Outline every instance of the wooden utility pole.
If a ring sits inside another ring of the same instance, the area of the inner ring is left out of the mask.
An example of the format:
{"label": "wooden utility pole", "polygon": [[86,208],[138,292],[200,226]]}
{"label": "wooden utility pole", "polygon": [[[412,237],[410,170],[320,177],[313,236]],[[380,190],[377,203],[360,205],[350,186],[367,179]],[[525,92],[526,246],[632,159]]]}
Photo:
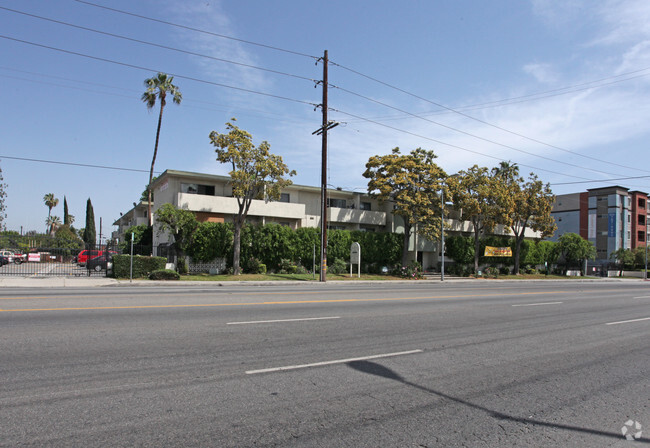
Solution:
{"label": "wooden utility pole", "polygon": [[323,60],[322,100],[322,162],[321,185],[321,256],[320,281],[325,283],[327,270],[327,151],[328,117],[328,51],[325,49]]}

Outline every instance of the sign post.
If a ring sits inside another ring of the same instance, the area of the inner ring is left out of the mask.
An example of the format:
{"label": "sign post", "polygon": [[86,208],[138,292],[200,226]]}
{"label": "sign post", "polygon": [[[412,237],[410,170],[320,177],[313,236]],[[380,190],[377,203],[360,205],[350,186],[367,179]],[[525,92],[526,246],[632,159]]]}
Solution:
{"label": "sign post", "polygon": [[350,253],[350,278],[353,274],[353,265],[357,263],[358,269],[358,278],[360,278],[361,251],[360,245],[357,241],[351,244]]}

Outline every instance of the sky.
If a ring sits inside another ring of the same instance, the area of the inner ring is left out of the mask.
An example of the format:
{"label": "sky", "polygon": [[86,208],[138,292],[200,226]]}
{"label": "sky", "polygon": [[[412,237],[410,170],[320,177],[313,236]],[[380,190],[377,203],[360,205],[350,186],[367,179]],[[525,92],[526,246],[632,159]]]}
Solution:
{"label": "sky", "polygon": [[162,71],[171,75],[183,96],[182,104],[165,106],[155,172],[167,169],[227,175],[230,167],[217,163],[209,132],[226,132],[225,123],[236,117],[237,125],[251,133],[256,144],[266,141],[296,174],[294,184],[320,186],[321,139],[311,134],[321,126],[322,79],[324,51],[328,50],[329,119],[340,124],[328,133],[328,185],[366,192],[365,165],[370,156],[388,154],[396,146],[406,153],[419,147],[436,152],[437,162],[449,175],[476,165],[492,168],[504,160],[518,163],[522,174],[534,173],[560,195],[614,184],[650,193],[650,167],[646,162],[650,117],[650,2],[644,0],[525,0],[392,1],[224,0],[0,0],[0,72],[2,99],[0,107],[0,168],[6,184],[6,229],[44,232],[48,210],[42,196],[52,192],[61,202],[51,213],[62,218],[64,196],[77,227],[84,227],[87,198],[92,200],[98,233],[101,217],[103,237],[115,228],[111,225],[138,200],[148,181],[158,116],[141,101],[145,80]]}

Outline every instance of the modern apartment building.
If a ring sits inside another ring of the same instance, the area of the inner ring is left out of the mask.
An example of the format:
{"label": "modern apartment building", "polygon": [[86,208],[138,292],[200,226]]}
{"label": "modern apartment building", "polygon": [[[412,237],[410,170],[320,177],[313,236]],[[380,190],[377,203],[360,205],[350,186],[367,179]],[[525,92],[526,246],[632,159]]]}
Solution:
{"label": "modern apartment building", "polygon": [[[231,222],[238,212],[237,199],[233,197],[229,176],[224,176],[172,170],[166,170],[153,182],[154,196],[153,212],[166,203],[194,212],[199,222]],[[392,214],[392,202],[381,203],[365,193],[332,189],[328,189],[328,228],[374,232],[404,232],[402,219]],[[302,227],[321,227],[321,191],[319,187],[299,185],[292,185],[283,189],[280,201],[253,200],[247,219],[247,223],[276,223],[296,229]],[[425,268],[436,267],[440,259],[439,243],[413,235],[408,247],[415,257],[417,245],[417,258]],[[131,225],[146,223],[147,202],[142,202],[124,214],[113,224],[118,226],[117,237],[123,239],[124,233]],[[470,235],[473,231],[471,223],[454,219],[455,212],[451,211],[446,216],[450,229],[448,233]],[[169,243],[169,235],[157,233],[154,221],[153,246]],[[532,231],[527,233],[527,237],[540,238]],[[495,233],[508,234],[503,228],[498,228]]]}
{"label": "modern apartment building", "polygon": [[574,193],[556,196],[556,200],[552,212],[558,228],[552,239],[556,240],[562,234],[568,232],[576,233],[594,243],[597,253],[597,260],[604,262],[609,261],[612,253],[621,248],[632,249],[645,245],[648,237],[648,193],[637,191],[631,191],[627,188],[619,186],[610,186],[601,188],[590,189],[585,192]]}

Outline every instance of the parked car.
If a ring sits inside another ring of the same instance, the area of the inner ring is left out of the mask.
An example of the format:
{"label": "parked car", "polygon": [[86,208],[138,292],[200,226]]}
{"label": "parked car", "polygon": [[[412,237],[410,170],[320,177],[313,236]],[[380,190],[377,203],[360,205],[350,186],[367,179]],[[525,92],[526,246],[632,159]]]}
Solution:
{"label": "parked car", "polygon": [[107,254],[103,254],[91,259],[86,262],[88,270],[94,270],[97,272],[104,270],[112,270],[112,260],[114,252],[111,251]]}
{"label": "parked car", "polygon": [[0,250],[0,255],[1,255],[7,258],[9,263],[13,262],[17,264],[19,264],[26,260],[26,255],[12,250],[2,250],[1,252]]}
{"label": "parked car", "polygon": [[83,250],[76,256],[76,261],[79,266],[85,266],[88,260],[100,256],[102,253],[102,251],[96,250]]}
{"label": "parked car", "polygon": [[3,266],[10,263],[9,259],[7,256],[3,255],[0,254],[0,266]]}

